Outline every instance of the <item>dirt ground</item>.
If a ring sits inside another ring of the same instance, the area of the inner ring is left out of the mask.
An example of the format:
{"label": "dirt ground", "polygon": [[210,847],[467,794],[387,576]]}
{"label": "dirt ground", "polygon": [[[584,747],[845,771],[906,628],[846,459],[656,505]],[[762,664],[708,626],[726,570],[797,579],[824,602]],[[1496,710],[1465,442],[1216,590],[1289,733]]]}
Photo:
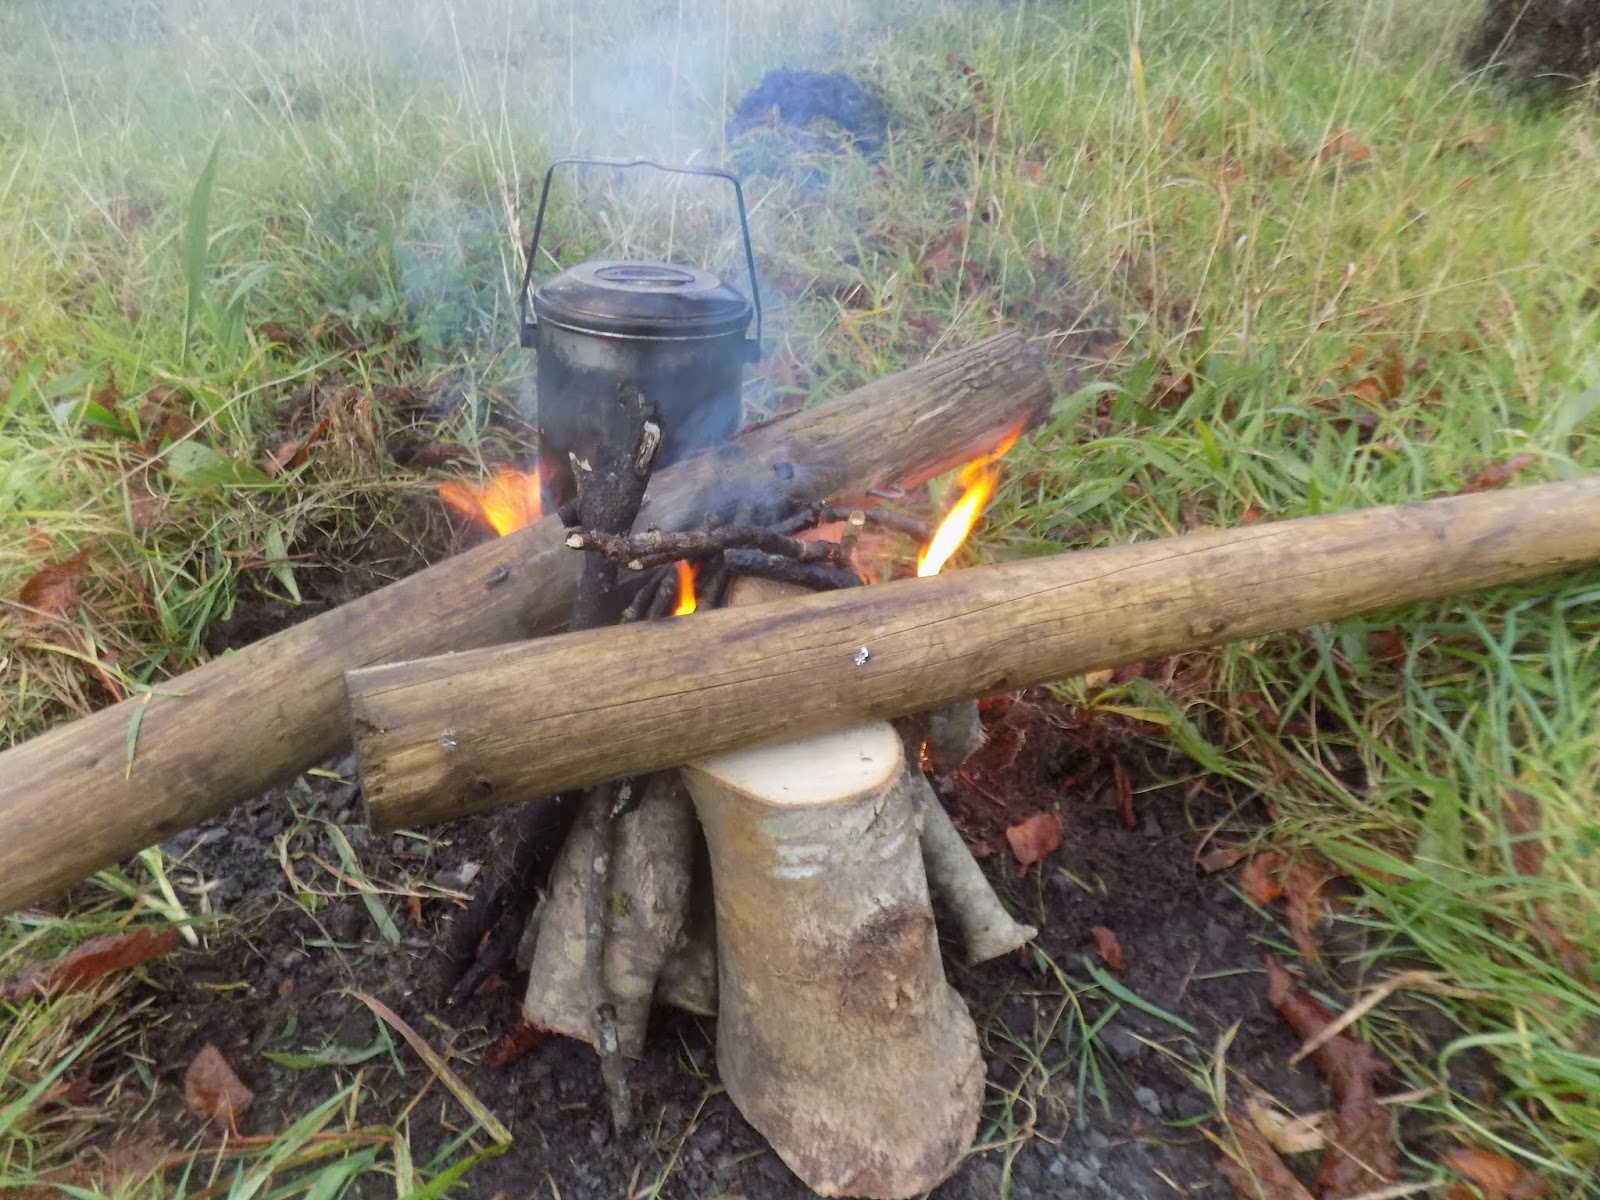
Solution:
{"label": "dirt ground", "polygon": [[[552,1037],[506,1067],[482,1066],[483,1053],[513,1026],[525,979],[489,988],[455,1010],[438,1004],[432,954],[456,904],[431,898],[410,914],[397,897],[379,897],[400,939],[386,938],[363,899],[352,895],[311,910],[294,888],[337,892],[343,840],[374,884],[419,881],[462,892],[483,852],[485,817],[428,831],[429,840],[371,835],[361,824],[352,760],[345,759],[181,836],[166,848],[213,884],[211,899],[233,922],[207,952],[187,952],[156,974],[164,1020],[150,1049],[167,1097],[133,1134],[181,1144],[194,1137],[195,1119],[182,1109],[182,1070],[204,1043],[215,1043],[257,1095],[242,1132],[271,1134],[312,1108],[360,1069],[364,1078],[359,1121],[393,1122],[427,1080],[426,1068],[400,1044],[403,1078],[384,1054],[356,1066],[289,1069],[264,1054],[349,1054],[374,1045],[380,1031],[352,990],[378,997],[426,1037],[516,1138],[509,1150],[471,1171],[460,1194],[488,1197],[790,1197],[811,1196],[716,1088],[714,1022],[662,1011],[631,1077],[643,1119],[640,1133],[613,1138],[596,1061],[587,1047]],[[1019,916],[1040,926],[1039,949],[1075,981],[1089,982],[1082,960],[1095,954],[1089,929],[1100,924],[1113,930],[1126,956],[1125,988],[1196,1028],[1192,1036],[1125,1003],[1086,1048],[1060,983],[1029,951],[970,970],[947,942],[947,971],[980,1023],[991,1087],[976,1151],[934,1195],[941,1200],[1226,1196],[1213,1149],[1199,1130],[1212,1108],[1174,1060],[1205,1063],[1223,1032],[1237,1024],[1228,1062],[1300,1111],[1321,1107],[1321,1087],[1310,1072],[1284,1069],[1296,1042],[1265,1002],[1260,941],[1273,931],[1219,876],[1195,870],[1198,831],[1235,816],[1202,790],[1157,785],[1134,740],[1034,693],[988,705],[989,747],[941,790],[970,841],[999,846],[986,865]],[[467,1113],[436,1085],[410,1113],[413,1158],[420,1164],[468,1125]],[[1059,812],[1066,832],[1062,847],[1023,875],[1005,848],[1003,827],[1037,811]],[[1115,756],[1133,768],[1133,827],[1115,784]],[[1102,991],[1081,993],[1085,1021],[1096,1021],[1111,1003]]]}

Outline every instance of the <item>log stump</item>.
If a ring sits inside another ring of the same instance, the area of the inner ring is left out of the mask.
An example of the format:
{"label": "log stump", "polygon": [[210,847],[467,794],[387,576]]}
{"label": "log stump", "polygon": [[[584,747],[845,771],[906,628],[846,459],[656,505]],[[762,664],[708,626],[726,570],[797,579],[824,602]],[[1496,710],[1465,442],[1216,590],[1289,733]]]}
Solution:
{"label": "log stump", "polygon": [[885,722],[783,744],[735,752],[691,764],[683,772],[705,833],[715,887],[718,975],[718,1062],[722,1079],[739,1110],[804,1182],[824,1196],[869,1196],[883,1200],[920,1195],[949,1176],[974,1141],[985,1075],[974,1022],[944,976],[920,845],[918,778],[908,769],[899,735]]}

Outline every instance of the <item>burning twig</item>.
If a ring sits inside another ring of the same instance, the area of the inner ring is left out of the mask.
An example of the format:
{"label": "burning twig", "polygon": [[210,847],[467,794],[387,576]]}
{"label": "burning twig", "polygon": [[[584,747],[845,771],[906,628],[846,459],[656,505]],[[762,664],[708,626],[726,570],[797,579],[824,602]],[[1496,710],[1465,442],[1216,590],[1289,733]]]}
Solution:
{"label": "burning twig", "polygon": [[862,586],[862,579],[852,571],[818,562],[802,562],[752,549],[740,548],[727,550],[723,557],[729,572],[734,575],[754,576],[779,582],[792,584],[815,591],[833,590]]}
{"label": "burning twig", "polygon": [[820,540],[803,540],[778,532],[772,528],[747,525],[729,525],[713,528],[678,532],[651,530],[624,536],[588,529],[570,533],[565,541],[570,548],[590,550],[633,571],[640,571],[684,559],[704,558],[735,548],[751,548],[802,563],[824,563],[840,566],[844,560],[839,544]]}

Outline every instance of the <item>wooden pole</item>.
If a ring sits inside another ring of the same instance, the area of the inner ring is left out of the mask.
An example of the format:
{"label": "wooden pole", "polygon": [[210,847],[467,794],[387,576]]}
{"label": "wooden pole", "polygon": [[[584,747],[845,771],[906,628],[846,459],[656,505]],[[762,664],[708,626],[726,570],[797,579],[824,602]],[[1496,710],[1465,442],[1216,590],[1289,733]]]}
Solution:
{"label": "wooden pole", "polygon": [[[232,806],[332,756],[349,742],[343,675],[367,665],[506,642],[557,628],[570,611],[581,559],[564,545],[560,521],[551,519],[484,545],[164,683],[158,688],[0,753],[0,913],[29,904]],[[1048,407],[1051,391],[1040,358],[1018,334],[1005,333],[829,401],[667,469],[653,480],[638,527],[682,528],[747,498],[849,499],[879,485],[916,483],[991,448],[1009,428],[1036,424]],[[530,794],[498,796],[505,803]]]}
{"label": "wooden pole", "polygon": [[384,831],[446,819],[488,806],[506,790],[553,792],[600,779],[650,773],[705,755],[927,710],[954,700],[1548,574],[1600,560],[1600,476],[1511,490],[1273,523],[943,573],[935,577],[852,589],[353,672],[349,684],[369,820]]}

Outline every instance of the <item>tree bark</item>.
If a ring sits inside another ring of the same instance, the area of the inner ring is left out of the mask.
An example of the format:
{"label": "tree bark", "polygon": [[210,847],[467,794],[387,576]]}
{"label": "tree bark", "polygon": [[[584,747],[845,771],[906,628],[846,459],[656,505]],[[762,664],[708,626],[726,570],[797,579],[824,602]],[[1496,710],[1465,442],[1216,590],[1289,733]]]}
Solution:
{"label": "tree bark", "polygon": [[[491,805],[499,792],[533,787],[546,791],[679,765],[687,758],[927,710],[963,697],[995,693],[1095,670],[1553,573],[1600,559],[1600,476],[1561,483],[1274,523],[955,571],[935,576],[697,614],[681,620],[580,634],[355,672],[349,680],[371,823],[384,831],[453,817]],[[446,727],[457,749],[440,745]]]}
{"label": "tree bark", "polygon": [[716,903],[719,1074],[741,1112],[806,1184],[825,1196],[911,1197],[933,1188],[955,1168],[973,1141],[981,1107],[984,1073],[973,1020],[944,977],[919,843],[919,801],[898,734],[882,722],[819,737],[698,761],[683,771],[709,845]]}
{"label": "tree bark", "polygon": [[[582,557],[564,546],[566,530],[555,517],[472,550],[160,685],[156,689],[0,753],[0,913],[29,904],[324,761],[349,743],[343,675],[362,666],[501,643],[552,630],[568,619]],[[666,469],[653,480],[637,527],[685,528],[755,496],[775,502],[857,497],[876,485],[916,483],[986,450],[1010,427],[1036,423],[1049,405],[1050,389],[1039,355],[1015,333],[1005,333],[856,390]],[[540,794],[515,787],[492,800],[501,805]]]}

